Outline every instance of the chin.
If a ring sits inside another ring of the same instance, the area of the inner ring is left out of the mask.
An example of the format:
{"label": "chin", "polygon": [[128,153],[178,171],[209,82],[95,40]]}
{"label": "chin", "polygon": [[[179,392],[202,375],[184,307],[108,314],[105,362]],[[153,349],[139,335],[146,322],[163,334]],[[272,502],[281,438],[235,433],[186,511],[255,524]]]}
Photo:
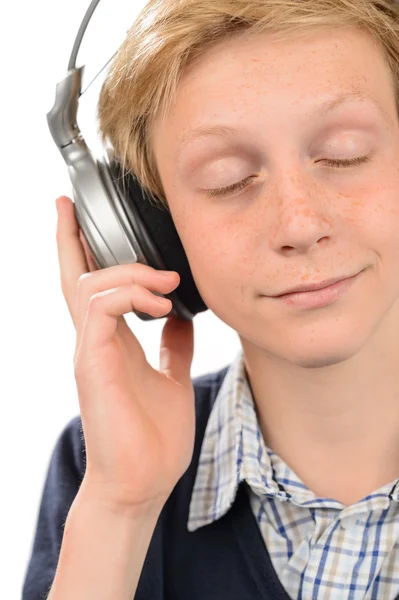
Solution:
{"label": "chin", "polygon": [[290,335],[281,336],[276,354],[296,365],[303,368],[320,368],[342,363],[351,359],[358,354],[365,345],[370,337],[373,329],[353,319],[349,322],[345,319],[326,323],[321,327],[313,326],[295,331]]}
{"label": "chin", "polygon": [[351,310],[345,313],[323,314],[319,313],[318,317],[299,322],[295,319],[264,319],[263,322],[258,318],[249,323],[249,319],[241,319],[238,328],[237,323],[230,325],[238,331],[242,344],[250,354],[264,354],[267,362],[286,362],[299,367],[309,369],[326,367],[342,363],[353,358],[366,346],[373,334],[378,328],[379,319],[378,314],[372,314],[358,309],[355,315]]}
{"label": "chin", "polygon": [[325,353],[316,355],[312,355],[309,353],[306,355],[298,356],[289,360],[294,364],[299,367],[309,369],[315,369],[327,367],[339,364],[344,362],[353,357],[354,355],[347,352],[335,353],[330,350],[330,352],[326,351]]}

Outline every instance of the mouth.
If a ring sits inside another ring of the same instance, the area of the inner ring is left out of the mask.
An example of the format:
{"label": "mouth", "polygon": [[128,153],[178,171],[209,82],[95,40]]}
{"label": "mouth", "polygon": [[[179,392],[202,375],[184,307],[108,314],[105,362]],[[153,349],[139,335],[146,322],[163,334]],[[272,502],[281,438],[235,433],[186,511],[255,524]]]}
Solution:
{"label": "mouth", "polygon": [[323,281],[310,284],[302,284],[292,288],[280,294],[271,296],[269,297],[279,298],[290,294],[302,292],[311,292],[321,290],[331,286],[339,282],[344,281],[351,278],[356,276],[357,275],[343,276],[327,279]]}
{"label": "mouth", "polygon": [[355,275],[342,279],[329,280],[333,282],[326,286],[326,281],[310,286],[302,286],[302,291],[295,291],[269,298],[275,301],[281,302],[292,307],[303,309],[313,309],[325,307],[333,303],[344,296],[351,286],[360,276],[363,270]]}

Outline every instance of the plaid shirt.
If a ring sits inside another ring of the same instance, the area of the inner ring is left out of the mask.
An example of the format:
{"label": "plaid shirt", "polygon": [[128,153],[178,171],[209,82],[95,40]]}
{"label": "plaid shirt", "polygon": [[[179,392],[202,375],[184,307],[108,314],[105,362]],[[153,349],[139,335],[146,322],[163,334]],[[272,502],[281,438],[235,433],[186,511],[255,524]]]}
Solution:
{"label": "plaid shirt", "polygon": [[392,481],[354,504],[347,506],[330,498],[318,498],[302,482],[281,458],[265,445],[256,415],[254,401],[247,381],[242,349],[230,365],[211,412],[205,433],[190,505],[188,530],[192,531],[222,517],[233,504],[239,483],[245,479],[250,487],[250,502],[275,570],[288,595],[294,600],[394,600],[399,592],[399,480]]}

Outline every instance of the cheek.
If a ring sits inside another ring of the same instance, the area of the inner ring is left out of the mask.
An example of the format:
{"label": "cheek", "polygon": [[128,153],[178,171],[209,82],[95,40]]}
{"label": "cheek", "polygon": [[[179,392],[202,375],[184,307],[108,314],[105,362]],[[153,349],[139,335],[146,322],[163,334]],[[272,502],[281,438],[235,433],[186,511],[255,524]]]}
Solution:
{"label": "cheek", "polygon": [[[399,246],[399,179],[396,172],[387,172],[380,172],[378,177],[357,188],[355,192],[351,192],[351,198],[344,197],[344,193],[337,198],[337,213],[341,216],[343,221],[353,232],[355,236],[360,237],[359,242],[378,252],[389,247],[393,250]],[[341,200],[343,208],[339,208]],[[395,258],[397,253],[394,250]]]}
{"label": "cheek", "polygon": [[231,298],[237,297],[236,290],[242,295],[242,283],[248,276],[248,270],[251,266],[248,244],[241,228],[224,220],[222,225],[219,220],[210,218],[209,213],[205,214],[204,211],[193,210],[189,213],[176,215],[175,223],[189,262],[197,287],[205,302],[211,307],[220,298],[226,299],[226,289]]}
{"label": "cheek", "polygon": [[[197,204],[193,198],[185,198],[185,191],[175,184],[176,178],[166,171],[162,175],[163,184],[165,189],[172,217],[177,231],[186,254],[194,279],[200,293],[207,304],[211,305],[212,301],[210,294],[218,294],[220,289],[226,290],[226,286],[231,285],[231,278],[234,271],[231,266],[239,252],[231,236],[231,227],[226,226],[225,220],[221,223],[210,207]],[[235,242],[239,243],[238,235]]]}

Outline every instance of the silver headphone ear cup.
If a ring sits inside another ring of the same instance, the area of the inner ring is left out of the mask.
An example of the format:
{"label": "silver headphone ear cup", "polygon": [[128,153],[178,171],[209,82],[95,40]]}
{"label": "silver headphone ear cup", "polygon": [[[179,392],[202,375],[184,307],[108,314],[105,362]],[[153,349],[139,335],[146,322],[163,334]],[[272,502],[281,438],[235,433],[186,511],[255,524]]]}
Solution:
{"label": "silver headphone ear cup", "polygon": [[[131,174],[123,173],[119,164],[110,158],[105,147],[100,158],[94,158],[76,124],[76,117],[82,72],[82,68],[69,71],[66,77],[57,84],[55,103],[47,118],[51,134],[67,165],[73,189],[74,208],[77,221],[97,264],[102,268],[138,262],[149,265],[157,269],[178,271],[181,280],[177,289],[165,296],[172,301],[171,313],[183,319],[191,319],[199,312],[207,310],[195,284],[187,258],[169,211],[156,207],[145,194]],[[152,316],[134,311],[142,320],[153,320]]]}
{"label": "silver headphone ear cup", "polygon": [[75,214],[80,227],[94,257],[101,269],[116,265],[137,262],[139,255],[139,249],[133,246],[125,231],[125,227],[115,209],[114,201],[117,194],[107,182],[103,176],[102,169],[87,148],[83,147],[79,155],[79,159],[75,161],[71,160],[69,167],[69,173],[72,182]]}
{"label": "silver headphone ear cup", "polygon": [[[138,241],[129,230],[129,223],[121,210],[117,191],[114,187],[107,166],[94,159],[87,147],[75,164],[72,160],[69,170],[73,188],[74,208],[77,221],[84,237],[97,264],[101,269],[122,264],[131,264],[137,262],[147,264]],[[148,321],[157,318],[133,309],[134,314],[142,320]]]}
{"label": "silver headphone ear cup", "polygon": [[200,312],[208,310],[196,286],[187,257],[170,213],[167,209],[156,206],[139,185],[136,178],[130,173],[123,173],[121,165],[117,162],[105,157],[114,186],[119,190],[119,198],[129,223],[129,231],[133,232],[142,252],[145,257],[146,263],[157,269],[178,271],[181,280],[177,290],[166,296],[171,299],[175,312],[180,318],[191,319]]}

